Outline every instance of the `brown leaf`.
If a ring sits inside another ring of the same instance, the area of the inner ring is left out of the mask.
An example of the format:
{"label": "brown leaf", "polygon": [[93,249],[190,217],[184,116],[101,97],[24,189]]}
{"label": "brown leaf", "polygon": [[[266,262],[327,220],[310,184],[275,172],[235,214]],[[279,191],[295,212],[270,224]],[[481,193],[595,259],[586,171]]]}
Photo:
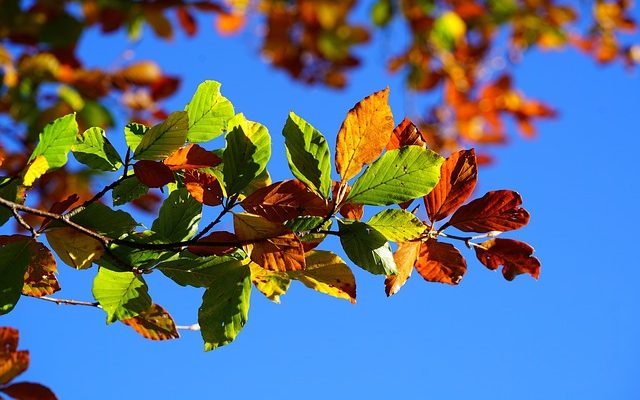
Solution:
{"label": "brown leaf", "polygon": [[17,400],[57,400],[56,395],[47,387],[37,383],[27,382],[20,382],[2,388],[0,390],[13,398]]}
{"label": "brown leaf", "polygon": [[142,160],[135,163],[133,167],[136,177],[145,185],[152,188],[157,188],[162,187],[169,183],[174,182],[175,178],[171,169],[161,162],[148,160]]}
{"label": "brown leaf", "polygon": [[9,327],[0,327],[0,354],[15,352],[17,349],[19,338],[19,333],[17,329]]}
{"label": "brown leaf", "polygon": [[453,215],[446,225],[451,225],[463,231],[472,232],[508,231],[520,228],[528,223],[530,217],[528,212],[519,206],[523,203],[521,197],[517,192],[507,190],[490,191],[478,199],[474,200],[458,209]]}
{"label": "brown leaf", "polygon": [[336,168],[343,181],[347,181],[357,175],[365,164],[369,164],[377,159],[388,143],[394,127],[393,116],[388,103],[389,87],[367,97],[355,105],[348,113],[341,127],[337,137],[336,152]]}
{"label": "brown leaf", "polygon": [[[236,245],[204,246],[192,245],[187,248],[193,254],[206,256],[211,255],[216,255],[221,256],[233,252],[237,247]],[[215,231],[199,240],[198,243],[221,243],[228,242],[235,243],[239,241],[238,237],[230,232],[222,231]]]}
{"label": "brown leaf", "polygon": [[475,188],[477,180],[477,167],[474,149],[469,150],[462,150],[451,154],[442,165],[440,178],[437,184],[429,194],[424,197],[425,204],[429,218],[433,222],[441,220],[449,215],[464,203],[471,194]]}
{"label": "brown leaf", "polygon": [[16,351],[17,349],[19,334],[17,330],[9,327],[0,327],[0,385],[3,385],[9,382],[28,368],[29,364],[29,351]]}
{"label": "brown leaf", "polygon": [[122,79],[128,83],[136,85],[146,86],[151,84],[162,77],[162,72],[159,66],[155,62],[149,61],[143,61],[128,65],[113,76],[116,78]]}
{"label": "brown leaf", "polygon": [[222,161],[218,156],[196,144],[191,144],[179,149],[162,162],[172,170],[186,170],[213,167],[221,163]]}
{"label": "brown leaf", "polygon": [[465,274],[467,268],[465,259],[458,250],[452,245],[448,243],[440,243],[433,239],[430,239],[421,245],[419,256],[415,266],[417,272],[426,280],[432,282],[437,282],[457,285]]}
{"label": "brown leaf", "polygon": [[403,146],[412,145],[417,145],[426,148],[427,144],[423,139],[421,134],[417,127],[413,123],[412,121],[405,117],[401,123],[394,129],[388,144],[386,145],[387,150],[391,150],[399,148]]}
{"label": "brown leaf", "polygon": [[132,318],[122,320],[123,323],[133,328],[138,333],[147,339],[156,340],[166,340],[180,338],[174,321],[170,315],[159,304],[153,304],[149,309]]}
{"label": "brown leaf", "polygon": [[417,241],[412,242],[404,242],[398,243],[398,248],[394,255],[394,260],[397,266],[398,271],[396,275],[387,276],[385,280],[385,292],[387,296],[391,296],[397,293],[410,277],[421,248],[421,242]]}
{"label": "brown leaf", "polygon": [[176,7],[176,13],[178,22],[184,31],[189,37],[194,36],[197,32],[197,24],[195,19],[191,13],[184,7]]}
{"label": "brown leaf", "polygon": [[18,234],[9,236],[0,236],[0,246],[20,241],[28,242],[28,250],[30,254],[27,270],[24,277],[24,285],[22,291],[24,295],[39,297],[52,294],[60,290],[59,283],[55,275],[57,272],[56,262],[52,254],[46,246],[30,237]]}
{"label": "brown leaf", "polygon": [[[79,196],[75,193],[70,195],[64,200],[55,202],[50,208],[48,212],[56,214],[61,214],[68,210],[69,208],[79,200]],[[46,227],[51,223],[52,219],[50,218],[45,218],[42,223],[38,231],[39,232],[43,232]]]}
{"label": "brown leaf", "polygon": [[[151,93],[150,93],[153,100],[157,101],[168,97],[175,93],[178,88],[180,84],[180,79],[176,77],[172,76],[168,76],[164,75],[153,83],[150,87]],[[156,116],[157,119],[165,119],[166,116],[162,117]]]}
{"label": "brown leaf", "polygon": [[223,199],[223,193],[220,184],[215,176],[198,170],[187,170],[184,175],[184,183],[187,190],[195,200],[203,204],[213,206],[221,204]]}
{"label": "brown leaf", "polygon": [[518,275],[526,273],[538,280],[541,263],[537,258],[532,256],[534,249],[526,243],[511,239],[495,238],[481,243],[482,247],[475,247],[476,256],[481,263],[491,270],[496,270],[501,264],[503,267],[502,272],[505,279],[511,281]]}
{"label": "brown leaf", "polygon": [[278,182],[263,188],[258,189],[242,201],[241,205],[246,211],[263,217],[273,222],[282,222],[293,219],[299,216],[324,216],[328,213],[326,201],[320,197],[315,193],[311,191],[301,182],[297,180],[285,180],[287,181]]}

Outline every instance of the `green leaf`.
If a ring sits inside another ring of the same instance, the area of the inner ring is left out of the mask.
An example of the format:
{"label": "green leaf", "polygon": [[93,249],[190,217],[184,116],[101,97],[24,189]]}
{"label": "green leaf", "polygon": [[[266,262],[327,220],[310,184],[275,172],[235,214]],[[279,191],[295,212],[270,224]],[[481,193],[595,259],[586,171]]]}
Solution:
{"label": "green leaf", "polygon": [[188,116],[186,112],[175,112],[170,114],[165,121],[150,128],[144,135],[134,152],[133,158],[139,160],[161,160],[167,157],[184,145],[187,136],[188,124]]}
{"label": "green leaf", "polygon": [[450,50],[454,49],[457,43],[464,35],[466,31],[466,25],[463,19],[456,13],[452,11],[447,11],[438,17],[435,21],[432,29],[430,33],[430,39],[433,44],[438,47],[445,50]]}
{"label": "green leaf", "polygon": [[347,203],[354,203],[374,205],[384,205],[397,204],[426,195],[431,191],[438,181],[440,174],[440,166],[444,159],[434,152],[419,146],[406,146],[401,148],[388,151],[372,164],[368,168],[355,182],[347,199]]}
{"label": "green leaf", "polygon": [[19,242],[10,243],[0,248],[0,315],[8,314],[13,309],[20,298],[22,289],[24,284],[24,276],[27,269],[30,258],[29,245],[29,241],[17,241]]}
{"label": "green leaf", "polygon": [[407,211],[399,209],[387,209],[373,216],[366,224],[376,229],[390,241],[401,242],[416,239],[423,233],[426,227],[418,217]]}
{"label": "green leaf", "polygon": [[135,175],[131,175],[134,171],[130,171],[130,177],[125,180],[113,189],[112,192],[113,205],[116,206],[123,205],[148,193],[149,189],[146,185],[142,184]]}
{"label": "green leaf", "polygon": [[64,166],[68,159],[68,154],[75,142],[78,131],[78,127],[74,113],[61,117],[46,125],[43,131],[39,136],[39,142],[28,161],[31,162],[41,155],[45,157],[47,161],[49,169],[50,170]]}
{"label": "green leaf", "polygon": [[[0,197],[4,199],[9,201],[16,202],[18,195],[18,188],[20,184],[19,179],[15,179],[0,189]],[[0,207],[0,226],[4,225],[8,221],[12,214],[10,210],[4,207]]]}
{"label": "green leaf", "polygon": [[394,13],[394,8],[392,0],[377,0],[371,10],[371,17],[372,21],[376,26],[381,27],[388,25],[392,18]]}
{"label": "green leaf", "polygon": [[[85,227],[107,236],[117,238],[123,234],[131,232],[138,224],[127,212],[114,210],[100,203],[92,203],[79,213],[71,217],[71,221],[75,222]],[[64,226],[57,221],[50,224],[49,227]]]}
{"label": "green leaf", "polygon": [[164,202],[159,212],[158,218],[153,223],[152,230],[171,242],[176,242],[190,239],[198,232],[198,225],[202,216],[202,204],[196,201],[188,192],[184,187],[173,191]]}
{"label": "green leaf", "polygon": [[242,259],[232,256],[212,256],[210,257],[202,257],[194,258],[182,257],[178,259],[164,262],[157,267],[161,272],[181,286],[208,287],[214,284],[219,275],[218,268],[241,268],[247,265],[250,260],[246,258]]}
{"label": "green leaf", "polygon": [[209,141],[222,134],[228,122],[235,114],[233,106],[230,101],[220,94],[221,83],[208,80],[199,85],[189,104],[185,108],[188,114],[189,124],[187,137],[190,142],[195,143]]}
{"label": "green leaf", "polygon": [[329,197],[331,186],[331,176],[330,151],[325,137],[311,125],[291,111],[282,133],[285,138],[286,153],[290,169],[294,175],[296,177],[325,198]]}
{"label": "green leaf", "polygon": [[375,229],[364,223],[358,221],[344,220],[338,220],[340,235],[340,240],[343,248],[350,260],[360,267],[374,274],[387,275],[395,275],[397,270],[392,251],[385,237]]}
{"label": "green leaf", "polygon": [[150,308],[152,304],[151,298],[148,293],[148,288],[143,278],[131,272],[119,272],[100,267],[93,283],[92,293],[94,297],[99,303],[107,314],[107,324],[120,320],[131,318],[136,316]]}
{"label": "green leaf", "polygon": [[[103,255],[96,263],[100,266],[116,271],[122,271],[124,267],[135,267],[140,269],[147,270],[159,263],[175,255],[175,251],[155,250],[143,249],[132,247],[123,244],[121,245],[111,245],[111,251]],[[167,242],[164,238],[155,232],[149,230],[141,232],[136,232],[120,237],[120,239],[136,243],[153,244],[161,244]]]}
{"label": "green leaf", "polygon": [[136,149],[139,145],[142,139],[145,134],[150,128],[142,124],[131,122],[125,126],[124,131],[125,136],[125,140],[128,146],[132,151]]}
{"label": "green leaf", "polygon": [[115,171],[119,169],[122,164],[122,160],[115,149],[107,139],[104,130],[98,127],[94,127],[86,130],[83,134],[76,137],[76,141],[71,150],[74,156],[78,162],[82,163],[92,168],[107,171]]}
{"label": "green leaf", "polygon": [[198,313],[198,321],[201,328],[201,333],[205,343],[204,351],[209,351],[232,342],[236,337],[248,319],[248,315],[251,287],[250,270],[248,266],[241,266],[226,264],[213,269],[216,276],[212,278],[212,283],[203,295],[203,301]]}
{"label": "green leaf", "polygon": [[267,128],[258,123],[246,120],[243,114],[237,114],[229,123],[229,132],[226,137],[227,146],[223,154],[223,159],[224,163],[223,168],[225,187],[228,194],[233,194],[238,193],[248,185],[264,170],[271,155],[271,141]]}

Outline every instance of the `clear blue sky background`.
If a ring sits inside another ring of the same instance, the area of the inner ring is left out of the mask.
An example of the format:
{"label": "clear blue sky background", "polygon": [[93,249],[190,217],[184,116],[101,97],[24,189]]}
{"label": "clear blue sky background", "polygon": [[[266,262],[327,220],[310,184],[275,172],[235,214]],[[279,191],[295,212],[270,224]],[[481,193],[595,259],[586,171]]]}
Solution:
{"label": "clear blue sky background", "polygon": [[[509,283],[482,266],[468,249],[469,271],[458,287],[427,283],[415,275],[399,294],[387,300],[381,280],[354,268],[358,281],[358,305],[310,291],[296,283],[278,306],[253,291],[249,322],[233,344],[204,354],[199,333],[185,331],[180,341],[148,342],[122,324],[105,325],[104,312],[90,308],[61,306],[23,297],[15,311],[0,320],[0,324],[15,326],[21,330],[21,347],[32,351],[31,368],[22,378],[47,384],[63,399],[189,398],[338,399],[637,399],[640,395],[640,324],[638,320],[640,300],[637,230],[638,222],[637,156],[639,147],[640,82],[637,73],[628,73],[619,65],[602,68],[573,50],[559,53],[529,53],[515,72],[517,83],[529,96],[543,99],[560,108],[559,119],[539,125],[541,135],[531,142],[514,136],[511,145],[496,151],[497,165],[481,169],[478,193],[503,188],[519,190],[532,217],[529,226],[505,236],[531,242],[543,264],[539,282],[524,275]],[[135,48],[136,59],[156,58],[167,71],[184,76],[179,94],[171,101],[171,109],[182,109],[201,80],[214,79],[223,83],[223,94],[251,119],[264,123],[273,135],[273,157],[268,166],[276,180],[289,177],[280,132],[290,109],[312,122],[335,145],[335,136],[348,109],[359,99],[389,84],[396,123],[410,107],[399,76],[388,76],[384,69],[385,51],[395,44],[386,38],[361,52],[366,65],[351,76],[351,84],[345,92],[301,86],[259,60],[258,43],[250,34],[222,41],[210,32],[210,19],[205,19],[199,37],[186,41],[180,32],[174,43],[157,42],[149,32]],[[168,308],[180,325],[196,322],[201,290],[177,287],[159,273],[148,278],[154,300]],[[95,31],[82,42],[81,54],[96,65],[109,66],[127,46],[122,37],[101,38]],[[61,297],[91,300],[90,284],[96,269],[76,272],[60,263]],[[120,127],[109,133],[111,138],[121,137]]]}

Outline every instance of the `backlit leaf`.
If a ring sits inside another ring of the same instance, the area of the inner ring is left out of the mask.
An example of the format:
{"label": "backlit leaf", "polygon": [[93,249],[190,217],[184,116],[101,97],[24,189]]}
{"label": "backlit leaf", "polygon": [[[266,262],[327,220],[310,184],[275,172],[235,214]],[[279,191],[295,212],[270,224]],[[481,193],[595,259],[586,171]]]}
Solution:
{"label": "backlit leaf", "polygon": [[135,175],[125,180],[113,189],[112,192],[113,205],[116,206],[123,205],[131,201],[139,198],[148,193],[150,187],[144,185]]}
{"label": "backlit leaf", "polygon": [[134,317],[122,320],[123,323],[131,327],[142,336],[148,339],[155,340],[166,340],[179,338],[179,334],[176,328],[176,324],[168,312],[162,306],[153,303],[150,308],[140,313]]}
{"label": "backlit leaf", "polygon": [[47,158],[43,155],[39,155],[33,160],[29,163],[23,174],[23,180],[22,184],[27,187],[32,186],[35,181],[47,172],[50,168]]}
{"label": "backlit leaf", "polygon": [[412,242],[402,242],[398,244],[398,248],[394,254],[394,260],[397,266],[397,274],[393,275],[387,276],[385,280],[385,292],[388,297],[397,293],[410,277],[419,254],[421,245],[421,241],[414,241]]}
{"label": "backlit leaf", "polygon": [[205,343],[205,351],[209,351],[221,346],[228,344],[234,340],[248,319],[249,302],[251,291],[251,278],[248,266],[224,265],[215,269],[215,275],[209,288],[204,292],[202,304],[198,312],[198,321],[201,328],[201,333]]}
{"label": "backlit leaf", "polygon": [[373,162],[380,154],[388,143],[394,127],[393,117],[388,103],[389,89],[387,88],[367,97],[355,105],[348,113],[338,133],[336,149],[336,168],[343,181],[347,181],[357,175],[365,164]]}
{"label": "backlit leaf", "polygon": [[185,108],[188,114],[189,124],[187,137],[190,142],[195,143],[209,141],[222,134],[228,122],[235,114],[233,106],[230,101],[220,94],[221,83],[209,80],[200,84],[190,102]]}
{"label": "backlit leaf", "polygon": [[76,160],[92,168],[107,171],[116,171],[121,167],[122,161],[116,150],[106,138],[104,130],[98,127],[94,127],[88,129],[76,137],[76,140],[71,150]]}
{"label": "backlit leaf", "polygon": [[24,280],[24,276],[27,270],[30,254],[28,249],[29,241],[16,241],[16,242],[4,244],[0,249],[0,275],[3,279],[0,279],[0,315],[6,314],[12,310],[20,298]]}
{"label": "backlit leaf", "polygon": [[128,146],[132,151],[136,149],[142,140],[145,134],[150,128],[142,124],[132,122],[127,124],[124,129],[125,139]]}
{"label": "backlit leaf", "polygon": [[445,283],[454,285],[458,284],[466,272],[467,266],[464,258],[457,249],[452,244],[438,242],[434,239],[430,239],[421,245],[419,257],[415,265],[416,270],[426,281]]}
{"label": "backlit leaf", "polygon": [[144,185],[151,188],[159,188],[176,181],[174,175],[170,168],[161,162],[148,160],[142,160],[135,163],[133,167],[134,172],[139,181]]}
{"label": "backlit leaf", "polygon": [[185,172],[184,177],[184,183],[187,190],[192,197],[198,202],[206,205],[213,206],[221,204],[224,196],[221,185],[216,176],[212,175],[200,170],[190,170]]}
{"label": "backlit leaf", "polygon": [[29,162],[33,161],[39,156],[45,156],[49,169],[59,168],[66,164],[68,158],[68,154],[75,142],[78,131],[78,127],[74,113],[65,116],[61,117],[46,125],[39,137],[38,144],[29,158]]}
{"label": "backlit leaf", "polygon": [[47,240],[50,246],[64,263],[76,269],[87,269],[104,254],[104,248],[100,242],[92,238],[69,227],[61,227],[48,230],[46,234]]}
{"label": "backlit leaf", "polygon": [[[189,245],[188,250],[192,253],[198,255],[223,255],[231,253],[235,251],[237,247],[235,244],[239,241],[238,237],[230,232],[222,231],[216,231],[198,240],[198,243],[210,243],[207,245]],[[212,246],[213,242],[221,245]]]}
{"label": "backlit leaf", "polygon": [[148,288],[142,277],[128,271],[122,272],[118,272],[100,267],[93,283],[92,293],[95,299],[99,302],[101,306],[107,314],[107,323],[109,324],[118,320],[122,320],[132,318],[149,309],[152,304],[151,299],[148,294]]}
{"label": "backlit leaf", "polygon": [[391,150],[400,148],[404,146],[415,145],[426,148],[426,143],[423,139],[421,134],[416,126],[406,116],[401,123],[394,129],[390,139],[386,147],[387,150]]}
{"label": "backlit leaf", "polygon": [[481,263],[491,270],[496,270],[501,264],[503,267],[502,271],[504,278],[510,281],[520,274],[527,273],[536,279],[539,277],[540,266],[540,262],[536,257],[532,256],[534,249],[529,245],[523,242],[511,239],[495,238],[481,243],[481,247],[475,247],[476,256]]}
{"label": "backlit leaf", "polygon": [[162,162],[172,170],[186,170],[202,168],[213,167],[221,163],[222,161],[218,156],[211,152],[206,150],[198,145],[194,144],[191,144],[179,149]]}
{"label": "backlit leaf", "polygon": [[137,160],[161,160],[167,158],[184,144],[186,140],[189,120],[186,112],[174,112],[168,116],[166,120],[161,123],[154,126],[146,131],[140,142],[134,151],[133,158]]}
{"label": "backlit leaf", "polygon": [[313,250],[305,254],[306,260],[306,268],[301,271],[297,271],[287,272],[290,277],[301,282],[306,286],[320,292],[334,297],[348,300],[352,303],[356,303],[356,285],[355,278],[351,270],[340,257],[329,251]]}
{"label": "backlit leaf", "polygon": [[331,176],[330,153],[328,144],[324,136],[311,125],[291,111],[282,133],[285,138],[286,153],[289,166],[294,176],[314,190],[325,198],[328,198],[331,186]]}
{"label": "backlit leaf", "polygon": [[463,204],[471,194],[475,188],[477,180],[477,169],[475,153],[473,149],[469,150],[462,150],[454,153],[442,164],[440,178],[437,184],[434,188],[424,199],[425,204],[429,218],[433,222],[441,220],[445,218]]}
{"label": "backlit leaf", "polygon": [[252,262],[250,263],[251,281],[258,290],[262,293],[270,300],[276,303],[280,304],[280,297],[286,293],[290,285],[291,281],[286,273],[269,271]]}
{"label": "backlit leaf", "polygon": [[8,327],[0,327],[0,386],[8,383],[27,369],[29,365],[29,351],[17,351],[19,335],[18,331],[16,329]]}
{"label": "backlit leaf", "polygon": [[153,223],[152,230],[171,242],[176,242],[190,239],[198,232],[198,225],[202,216],[202,204],[198,203],[185,188],[174,190],[165,201],[160,209],[158,217]]}
{"label": "backlit leaf", "polygon": [[356,221],[344,221],[338,220],[340,235],[340,240],[343,248],[349,259],[357,265],[373,274],[386,275],[395,275],[397,272],[397,267],[393,258],[393,254],[387,240],[380,232],[364,223]]}
{"label": "backlit leaf", "polygon": [[389,240],[396,242],[402,242],[418,238],[424,232],[426,228],[422,221],[413,214],[404,210],[396,209],[387,209],[371,217],[367,224],[377,230]]}
{"label": "backlit leaf", "polygon": [[368,168],[355,182],[347,198],[347,202],[375,205],[384,205],[397,204],[405,201],[423,196],[430,192],[437,182],[440,174],[440,166],[444,159],[432,151],[416,146],[408,146],[388,151]]}
{"label": "backlit leaf", "polygon": [[523,203],[521,197],[517,192],[507,190],[500,190],[488,192],[482,197],[474,200],[458,209],[447,223],[463,231],[472,232],[508,231],[520,228],[528,223],[530,217],[528,212],[519,206]]}

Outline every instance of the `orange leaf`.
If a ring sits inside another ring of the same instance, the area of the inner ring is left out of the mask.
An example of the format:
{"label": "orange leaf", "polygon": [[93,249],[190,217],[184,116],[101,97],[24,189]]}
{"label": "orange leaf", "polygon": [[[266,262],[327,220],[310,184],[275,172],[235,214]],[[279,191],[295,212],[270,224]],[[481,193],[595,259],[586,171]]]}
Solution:
{"label": "orange leaf", "polygon": [[117,72],[115,75],[118,78],[124,79],[126,82],[137,85],[146,86],[151,84],[162,77],[162,72],[159,66],[155,62],[149,61],[142,61],[130,65]]}
{"label": "orange leaf", "polygon": [[505,279],[511,281],[518,275],[525,273],[529,274],[537,280],[539,276],[540,266],[540,262],[537,258],[532,256],[534,249],[526,243],[511,239],[495,238],[482,243],[480,247],[475,247],[476,256],[481,263],[491,270],[496,270],[501,264],[503,267],[502,272]]}
{"label": "orange leaf", "polygon": [[20,382],[2,388],[0,390],[16,400],[57,400],[56,395],[47,387],[37,383],[27,382]]}
{"label": "orange leaf", "polygon": [[[357,203],[349,203],[341,206],[339,211],[342,216],[350,219],[359,220],[363,217],[364,211],[364,205]],[[337,196],[340,185],[338,182],[333,182],[332,191],[333,197],[333,201],[335,201]],[[349,185],[345,185],[343,198],[347,198],[351,188]]]}
{"label": "orange leaf", "polygon": [[193,198],[199,202],[206,205],[215,206],[222,203],[223,195],[222,189],[216,177],[212,175],[196,170],[189,170],[185,172],[184,181],[186,188]]}
{"label": "orange leaf", "polygon": [[263,217],[273,222],[283,222],[301,216],[324,216],[328,213],[326,201],[320,197],[315,193],[311,191],[301,182],[297,180],[286,180],[258,189],[242,201],[241,205],[246,211]]}
{"label": "orange leaf", "polygon": [[232,14],[220,13],[216,21],[216,28],[219,34],[223,36],[230,36],[238,33],[243,27],[245,23],[245,16],[242,14]]}
{"label": "orange leaf", "polygon": [[448,243],[440,243],[433,239],[430,239],[426,242],[422,243],[420,250],[420,254],[415,266],[417,272],[427,281],[445,283],[455,285],[459,283],[465,273],[467,268],[465,259],[458,250],[452,245]]}
{"label": "orange leaf", "polygon": [[175,178],[172,171],[164,164],[162,162],[146,160],[142,160],[135,163],[133,167],[136,177],[145,185],[152,188],[158,188],[175,181]]}
{"label": "orange leaf", "polygon": [[429,194],[424,197],[425,204],[429,218],[433,223],[446,217],[463,204],[473,191],[476,185],[477,179],[477,167],[474,149],[469,150],[462,150],[451,154],[442,165],[440,178],[437,184]]}
{"label": "orange leaf", "polygon": [[22,235],[12,235],[10,236],[4,236],[0,237],[0,245],[21,241],[28,242],[28,249],[30,256],[27,270],[24,277],[24,285],[22,291],[24,295],[39,297],[52,294],[60,290],[59,283],[55,275],[57,272],[56,262],[50,250],[41,243],[36,241],[30,237]]}
{"label": "orange leaf", "polygon": [[398,271],[396,275],[387,276],[385,280],[385,292],[388,297],[397,293],[410,277],[415,263],[419,255],[421,244],[418,240],[413,242],[402,242],[398,244],[398,248],[394,255],[394,260],[397,266]]}
{"label": "orange leaf", "polygon": [[222,245],[222,243],[228,242],[235,243],[239,241],[238,237],[230,232],[222,231],[215,231],[199,240],[198,243],[221,243],[220,247],[211,245],[205,246],[192,245],[187,248],[193,254],[206,256],[211,255],[216,255],[221,256],[232,252],[238,247],[235,245]]}
{"label": "orange leaf", "polygon": [[187,146],[179,149],[162,162],[172,170],[183,170],[213,167],[221,163],[221,159],[213,153],[208,151],[196,144],[190,144]]}
{"label": "orange leaf", "polygon": [[29,351],[16,351],[18,343],[19,335],[18,331],[15,329],[7,327],[0,327],[0,385],[4,385],[23,372],[29,367]]}
{"label": "orange leaf", "polygon": [[19,334],[18,330],[10,327],[0,327],[0,354],[15,352],[17,349],[19,338]]}
{"label": "orange leaf", "polygon": [[365,164],[369,164],[377,159],[388,143],[394,127],[393,116],[388,103],[389,87],[367,97],[355,105],[348,113],[341,127],[337,137],[336,152],[336,168],[343,181],[347,181],[357,175]]}
{"label": "orange leaf", "polygon": [[171,316],[159,305],[153,304],[149,309],[132,318],[122,320],[123,323],[133,328],[138,333],[147,339],[156,340],[165,340],[178,338],[179,336],[175,323]]}
{"label": "orange leaf", "polygon": [[426,148],[426,143],[423,139],[421,134],[417,127],[406,116],[401,123],[394,129],[390,140],[386,147],[389,150],[396,149],[408,145],[418,145]]}
{"label": "orange leaf", "polygon": [[520,195],[516,192],[508,190],[489,191],[482,197],[471,202],[459,208],[453,215],[446,225],[451,225],[463,231],[472,232],[507,231],[517,229],[526,225],[529,221],[530,215],[526,210],[520,207],[522,200]]}

